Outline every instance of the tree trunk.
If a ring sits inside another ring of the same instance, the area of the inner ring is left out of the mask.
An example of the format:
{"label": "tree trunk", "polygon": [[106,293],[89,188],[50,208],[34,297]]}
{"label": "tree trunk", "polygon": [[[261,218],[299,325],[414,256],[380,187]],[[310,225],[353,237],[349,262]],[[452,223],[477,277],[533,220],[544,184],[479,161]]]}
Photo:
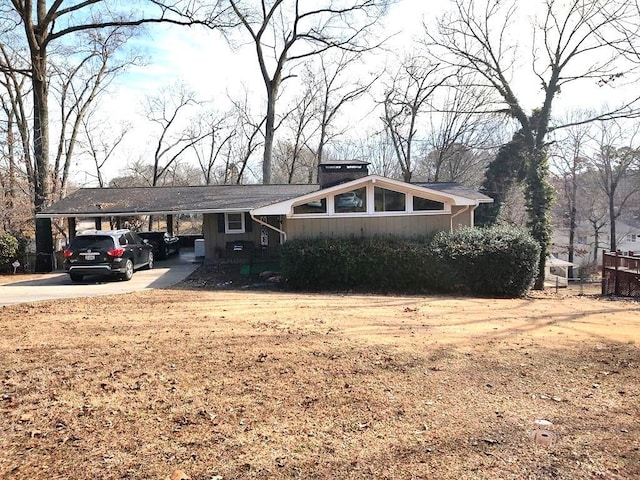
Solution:
{"label": "tree trunk", "polygon": [[[609,212],[610,234],[610,249],[613,253],[617,250],[616,231],[616,220],[615,211],[614,196],[612,192],[609,196]],[[612,189],[611,192],[616,191]]]}
{"label": "tree trunk", "polygon": [[552,191],[548,181],[548,166],[545,149],[536,148],[531,153],[527,178],[527,188],[528,192],[527,205],[530,232],[533,237],[540,245],[540,252],[538,270],[538,274],[534,286],[535,290],[544,290],[545,269],[551,235],[551,227],[548,212],[550,211],[552,199]]}
{"label": "tree trunk", "polygon": [[263,175],[262,184],[271,184],[271,166],[272,152],[275,133],[275,105],[277,94],[277,87],[272,83],[267,90],[267,109],[265,127],[265,140],[263,156]]}
{"label": "tree trunk", "polygon": [[[577,184],[575,164],[571,176],[570,204],[569,223],[569,234],[568,257],[569,263],[574,261],[576,225],[577,210],[576,206],[577,190]],[[568,266],[568,278],[573,279],[574,277],[574,270],[572,266]]]}
{"label": "tree trunk", "polygon": [[[32,59],[32,81],[34,108],[33,126],[35,167],[34,198],[34,210],[36,214],[42,212],[49,204],[49,146],[48,111],[48,89],[46,71],[46,52],[42,49],[38,52],[33,52]],[[49,272],[53,270],[53,241],[50,219],[36,219],[35,225],[36,247],[36,259],[35,272]]]}

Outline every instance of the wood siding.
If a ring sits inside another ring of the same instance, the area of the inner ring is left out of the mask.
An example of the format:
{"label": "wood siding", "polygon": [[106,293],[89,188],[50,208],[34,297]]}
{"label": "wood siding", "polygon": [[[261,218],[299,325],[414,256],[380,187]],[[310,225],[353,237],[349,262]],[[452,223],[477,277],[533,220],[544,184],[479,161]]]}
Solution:
{"label": "wood siding", "polygon": [[[472,210],[465,207],[453,207],[454,218],[451,214],[434,215],[370,216],[363,217],[349,216],[339,216],[316,218],[282,218],[282,229],[287,232],[287,239],[322,237],[335,237],[389,235],[404,237],[413,237],[461,228],[472,224]],[[252,242],[257,250],[260,246],[261,225],[255,222],[252,223],[252,231],[241,234],[227,234],[219,232],[218,222],[219,214],[204,214],[203,219],[203,230],[205,241],[205,258],[209,260],[228,258],[227,242],[244,241]],[[268,228],[269,245],[266,251],[269,256],[276,255],[280,244],[280,233]],[[279,226],[279,219],[275,217],[267,217],[268,224]]]}
{"label": "wood siding", "polygon": [[[261,245],[261,225],[252,221],[251,231],[240,234],[228,234],[219,231],[220,229],[218,225],[220,214],[203,214],[203,231],[205,242],[205,259],[210,260],[223,259],[228,257],[227,246],[228,242],[233,242],[240,241],[253,243],[255,249],[259,249]],[[280,234],[272,229],[268,229],[268,246],[265,253],[271,255],[276,253],[280,244]],[[269,223],[274,223],[274,219],[269,218]],[[223,225],[222,230],[225,230]]]}
{"label": "wood siding", "polygon": [[451,223],[449,215],[414,215],[412,216],[379,216],[357,217],[309,218],[287,218],[284,225],[288,239],[322,237],[344,237],[353,236],[394,235],[402,237],[414,237],[444,230],[449,231]]}
{"label": "wood siding", "polygon": [[457,216],[452,217],[451,223],[451,227],[454,231],[460,228],[472,226],[473,210],[469,208],[465,207],[454,206],[452,209],[452,213]]}

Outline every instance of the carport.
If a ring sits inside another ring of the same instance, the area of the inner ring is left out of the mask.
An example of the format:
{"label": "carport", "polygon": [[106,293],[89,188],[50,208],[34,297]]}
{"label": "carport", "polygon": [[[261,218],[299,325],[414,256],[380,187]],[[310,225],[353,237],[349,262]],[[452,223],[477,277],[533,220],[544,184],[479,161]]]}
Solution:
{"label": "carport", "polygon": [[[254,223],[249,214],[251,210],[318,190],[319,185],[224,185],[165,187],[89,188],[78,189],[37,215],[35,219],[66,219],[67,238],[72,239],[77,231],[78,219],[92,219],[96,229],[102,229],[107,221],[116,228],[123,227],[122,222],[125,217],[140,216],[165,216],[169,233],[174,233],[174,217],[185,214],[203,214],[203,229],[201,233],[205,244],[204,258],[214,259],[225,253],[229,242],[250,242],[256,245],[265,239],[267,244],[274,246],[278,243],[277,228],[271,232],[268,223]],[[224,228],[227,215],[239,215],[243,226],[243,232],[227,232]],[[38,252],[38,255],[51,255],[50,264],[54,265],[54,252]]]}

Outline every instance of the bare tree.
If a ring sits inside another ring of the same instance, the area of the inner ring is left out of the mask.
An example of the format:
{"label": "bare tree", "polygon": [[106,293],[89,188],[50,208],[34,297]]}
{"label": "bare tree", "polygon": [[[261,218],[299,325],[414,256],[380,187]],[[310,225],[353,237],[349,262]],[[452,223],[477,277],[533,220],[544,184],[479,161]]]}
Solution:
{"label": "bare tree", "polygon": [[587,163],[595,171],[598,185],[607,198],[607,214],[610,231],[610,249],[614,252],[617,248],[616,222],[632,198],[640,192],[640,149],[637,145],[640,140],[640,127],[635,125],[627,129],[619,122],[599,122],[595,139],[597,149]]}
{"label": "bare tree", "polygon": [[497,146],[503,143],[503,121],[495,115],[477,113],[491,100],[489,93],[484,89],[476,87],[467,79],[457,79],[455,86],[443,89],[434,102],[433,108],[429,113],[429,121],[430,129],[425,137],[425,146],[429,148],[429,154],[425,156],[426,164],[422,167],[428,179],[435,182],[442,181],[457,182],[478,187],[482,181],[485,169],[495,151]]}
{"label": "bare tree", "polygon": [[[568,262],[574,262],[576,235],[580,210],[578,206],[580,183],[580,177],[586,168],[585,148],[589,138],[589,124],[571,126],[563,131],[563,137],[558,139],[555,143],[551,159],[561,178],[561,194],[560,205],[562,209],[561,215],[563,220],[567,223],[569,231],[569,242],[567,246]],[[577,112],[574,118],[580,119],[585,116],[584,112]],[[573,279],[573,267],[568,268],[568,276]],[[570,118],[566,123],[571,123]]]}
{"label": "bare tree", "polygon": [[[245,173],[254,154],[263,144],[264,140],[262,129],[266,121],[264,116],[260,117],[253,114],[250,108],[247,91],[241,100],[232,100],[236,121],[234,128],[235,135],[229,145],[229,153],[226,157],[227,160],[220,178],[221,183],[226,184],[234,183],[238,184],[242,183]],[[232,150],[236,153],[233,157],[231,154]]]}
{"label": "bare tree", "polygon": [[155,143],[153,155],[153,175],[151,181],[151,186],[156,186],[162,177],[180,157],[186,151],[213,134],[213,130],[194,121],[195,115],[190,111],[203,104],[196,98],[196,94],[183,83],[177,83],[163,88],[157,94],[146,97],[143,108],[147,119],[157,127],[158,135]]}
{"label": "bare tree", "polygon": [[100,121],[95,119],[98,111],[94,108],[88,110],[82,121],[82,131],[84,138],[84,154],[88,155],[92,160],[95,170],[90,172],[84,172],[96,180],[100,188],[106,187],[106,181],[103,170],[105,166],[113,157],[122,143],[125,137],[130,130],[130,125],[126,123],[122,124],[118,130],[114,130],[114,125],[109,125],[105,128]]}
{"label": "bare tree", "polygon": [[31,131],[29,121],[31,106],[28,100],[29,91],[26,77],[8,67],[20,64],[21,60],[16,53],[0,43],[0,85],[3,89],[0,98],[6,123],[5,130],[7,153],[7,158],[11,161],[12,168],[21,169],[26,173],[29,186],[28,192],[33,190],[33,159],[30,146],[31,142]]}
{"label": "bare tree", "polygon": [[278,140],[274,146],[273,159],[273,176],[274,180],[280,183],[294,184],[311,183],[308,178],[313,178],[313,170],[316,163],[316,158],[314,152],[305,147],[303,143],[287,140]]}
{"label": "bare tree", "polygon": [[283,81],[293,76],[293,72],[287,69],[290,65],[313,56],[319,55],[333,48],[337,48],[354,51],[363,51],[373,48],[366,42],[371,30],[385,10],[389,0],[325,0],[318,2],[306,2],[299,0],[257,0],[248,7],[238,0],[229,0],[235,14],[250,36],[255,47],[257,59],[266,93],[265,137],[262,172],[262,181],[267,184],[271,182],[271,160],[276,124],[276,102]]}
{"label": "bare tree", "polygon": [[226,161],[228,164],[229,148],[230,141],[237,133],[234,128],[230,128],[227,118],[230,114],[217,114],[210,112],[201,116],[198,121],[201,125],[200,130],[209,132],[209,135],[200,142],[193,144],[192,148],[197,160],[205,185],[210,185],[216,183],[215,174],[217,164],[219,159],[224,159],[226,154]]}
{"label": "bare tree", "polygon": [[407,183],[411,181],[415,164],[413,156],[419,118],[431,108],[429,102],[435,91],[445,83],[449,75],[442,74],[439,64],[431,63],[429,59],[419,56],[409,56],[402,61],[397,71],[392,74],[385,88],[384,98],[381,102],[384,110],[382,120],[385,129],[392,142],[398,163],[402,172],[403,178]]}
{"label": "bare tree", "polygon": [[326,158],[337,159],[351,158],[358,159],[365,159],[370,163],[369,170],[371,172],[385,177],[398,179],[402,177],[392,142],[387,132],[383,131],[364,131],[358,137],[346,139],[333,143],[331,151],[326,152]]}
{"label": "bare tree", "polygon": [[[53,165],[51,193],[53,199],[59,199],[65,196],[74,152],[79,135],[83,128],[84,119],[89,109],[100,94],[105,91],[118,73],[130,66],[139,63],[139,58],[134,56],[115,59],[116,55],[130,38],[133,33],[130,28],[120,27],[98,29],[78,32],[79,46],[67,47],[55,53],[58,61],[54,63],[52,69],[53,73],[50,84],[60,105],[59,115],[58,143]],[[81,60],[72,63],[68,60],[61,60],[81,56]],[[89,133],[85,127],[84,134]]]}
{"label": "bare tree", "polygon": [[[296,179],[298,183],[304,178],[308,183],[312,183],[314,167],[316,164],[314,155],[310,155],[310,144],[313,138],[320,129],[317,97],[318,93],[315,83],[311,81],[312,75],[308,71],[305,76],[304,89],[294,100],[293,104],[282,120],[282,127],[289,133],[284,140],[277,142],[276,149],[273,156],[273,161],[275,168],[273,174],[274,179],[290,184]],[[304,168],[305,172],[299,172]]]}
{"label": "bare tree", "polygon": [[362,81],[360,77],[354,82],[352,74],[355,66],[363,67],[363,52],[354,52],[347,50],[339,50],[333,59],[324,55],[320,57],[320,70],[318,75],[313,75],[317,78],[316,85],[318,108],[320,114],[319,127],[320,125],[318,144],[316,151],[317,163],[322,163],[325,146],[343,132],[334,130],[334,123],[340,112],[346,107],[360,98],[370,91],[373,84],[380,78],[379,74]]}
{"label": "bare tree", "polygon": [[[578,82],[611,82],[629,68],[621,62],[625,59],[615,47],[624,44],[625,38],[613,28],[620,19],[628,15],[631,7],[624,3],[595,0],[545,0],[537,22],[532,25],[532,32],[528,39],[532,49],[526,53],[522,48],[522,22],[517,22],[518,4],[517,0],[453,0],[454,12],[439,18],[436,34],[427,33],[427,42],[432,48],[441,50],[437,57],[450,65],[474,76],[477,84],[491,88],[503,103],[501,110],[509,114],[520,123],[527,168],[526,180],[529,224],[532,234],[541,245],[539,272],[535,287],[540,289],[544,288],[544,271],[550,238],[549,212],[552,200],[552,192],[548,182],[548,133],[568,124],[552,123],[551,113],[554,102],[560,93]],[[541,86],[542,96],[538,108],[531,112],[527,110],[518,91],[517,79],[524,73],[524,59],[531,61],[530,73]],[[595,117],[601,119],[636,114],[637,95],[625,103]],[[580,122],[584,123],[595,120],[591,118]]]}
{"label": "bare tree", "polygon": [[[214,28],[220,26],[225,8],[211,8],[203,18],[195,18],[190,1],[180,0],[166,4],[158,0],[148,0],[144,16],[137,16],[135,3],[128,9],[113,9],[113,3],[106,0],[85,0],[71,3],[58,0],[51,2],[44,0],[12,0],[5,14],[5,20],[11,20],[22,29],[22,41],[25,45],[27,65],[3,65],[2,70],[24,75],[30,79],[33,104],[32,140],[33,144],[34,168],[32,175],[35,213],[40,212],[50,202],[49,129],[49,50],[52,45],[69,41],[80,32],[115,27],[137,26],[145,24],[164,22],[182,25],[202,24]],[[36,271],[51,271],[53,264],[51,254],[53,250],[53,241],[51,233],[51,222],[47,219],[36,219],[36,248],[38,253]],[[218,0],[216,6],[224,3]]]}
{"label": "bare tree", "polygon": [[147,187],[152,186],[153,176],[153,165],[141,159],[139,159],[130,161],[124,169],[118,173],[120,174],[109,181],[108,186],[114,188],[139,187]]}

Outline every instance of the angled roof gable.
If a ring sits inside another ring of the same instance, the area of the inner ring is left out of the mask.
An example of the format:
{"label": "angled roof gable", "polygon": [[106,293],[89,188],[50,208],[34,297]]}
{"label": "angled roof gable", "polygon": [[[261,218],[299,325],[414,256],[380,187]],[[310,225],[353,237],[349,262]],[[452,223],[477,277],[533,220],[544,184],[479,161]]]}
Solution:
{"label": "angled roof gable", "polygon": [[489,203],[494,202],[491,198],[476,191],[455,183],[409,183],[376,175],[368,175],[368,176],[305,194],[299,197],[286,200],[252,210],[253,215],[288,215],[292,213],[293,207],[329,196],[338,194],[360,188],[368,184],[372,184],[405,193],[410,193],[445,203],[454,206],[476,206],[480,203]]}

